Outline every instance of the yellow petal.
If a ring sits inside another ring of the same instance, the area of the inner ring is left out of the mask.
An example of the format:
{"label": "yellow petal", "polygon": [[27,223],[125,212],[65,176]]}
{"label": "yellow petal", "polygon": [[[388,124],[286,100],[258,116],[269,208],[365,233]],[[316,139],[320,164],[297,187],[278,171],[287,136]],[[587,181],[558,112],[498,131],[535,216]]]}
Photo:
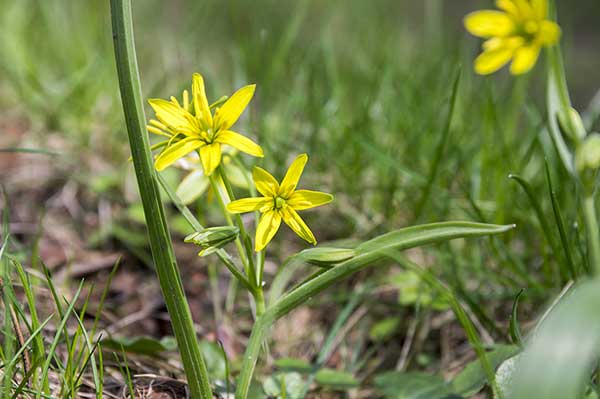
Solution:
{"label": "yellow petal", "polygon": [[530,0],[512,0],[515,4],[519,11],[519,16],[521,21],[526,20],[532,20],[536,19],[536,15],[533,8],[531,2],[530,4]]}
{"label": "yellow petal", "polygon": [[539,45],[534,43],[530,45],[521,47],[515,51],[513,60],[511,64],[510,71],[513,75],[524,74],[531,70],[535,64],[538,58],[541,49]]}
{"label": "yellow petal", "polygon": [[280,187],[279,194],[284,198],[288,198],[292,194],[296,187],[298,183],[305,166],[308,160],[307,154],[299,154],[296,158],[292,163],[288,169]]}
{"label": "yellow petal", "polygon": [[257,144],[251,140],[240,134],[229,130],[219,132],[215,140],[217,142],[228,145],[250,155],[258,157],[264,157],[263,151],[261,147]]}
{"label": "yellow petal", "polygon": [[207,176],[210,176],[218,166],[221,160],[221,145],[218,143],[214,143],[205,145],[200,148],[200,155],[201,161],[204,171]]}
{"label": "yellow petal", "polygon": [[253,167],[253,180],[257,189],[263,196],[268,197],[273,197],[277,196],[279,188],[279,184],[275,178],[271,174],[265,170],[259,167]]}
{"label": "yellow petal", "polygon": [[290,206],[296,210],[301,210],[308,209],[326,204],[333,200],[333,196],[327,193],[309,190],[296,190],[286,202]]}
{"label": "yellow petal", "polygon": [[548,13],[548,0],[531,0],[531,5],[533,12],[538,20],[543,20],[547,17]]}
{"label": "yellow petal", "polygon": [[232,213],[243,213],[247,212],[258,211],[265,212],[273,208],[274,204],[273,198],[260,197],[258,198],[246,198],[237,200],[230,202],[227,206],[227,210]]}
{"label": "yellow petal", "polygon": [[502,49],[512,49],[514,50],[524,45],[526,41],[522,37],[515,36],[511,37],[505,38],[496,37],[489,39],[484,42],[482,46],[485,51],[490,51]]}
{"label": "yellow petal", "polygon": [[211,127],[213,122],[205,90],[204,79],[200,73],[193,74],[192,90],[193,104],[195,112],[196,117],[200,118],[203,122],[205,124],[205,128]]}
{"label": "yellow petal", "polygon": [[489,10],[483,10],[470,13],[464,19],[464,24],[467,30],[473,35],[486,38],[497,36],[503,37],[511,35],[515,30],[515,24],[512,18],[505,12]]}
{"label": "yellow petal", "polygon": [[496,0],[496,6],[500,9],[504,11],[513,17],[518,17],[520,13],[519,9],[513,0]]}
{"label": "yellow petal", "polygon": [[185,126],[189,123],[185,115],[186,114],[185,110],[172,102],[161,99],[149,99],[149,103],[153,109],[157,118],[161,122],[169,127],[174,129],[180,126]]}
{"label": "yellow petal", "polygon": [[503,47],[495,50],[485,51],[476,58],[474,65],[475,70],[478,74],[485,75],[490,74],[498,70],[504,66],[510,60],[514,53],[514,49]]}
{"label": "yellow petal", "polygon": [[550,46],[555,44],[559,41],[561,34],[561,29],[558,24],[552,21],[547,20],[541,22],[538,34],[538,39],[541,44],[546,46]]}
{"label": "yellow petal", "polygon": [[179,159],[203,145],[202,141],[192,137],[190,138],[186,138],[177,142],[174,144],[167,147],[157,158],[155,162],[155,166],[156,170],[161,171]]}
{"label": "yellow petal", "polygon": [[264,249],[271,240],[278,230],[280,226],[281,222],[281,216],[279,212],[274,210],[272,210],[264,213],[261,217],[258,224],[256,232],[255,241],[255,251],[260,251]]}
{"label": "yellow petal", "polygon": [[310,229],[306,224],[301,218],[296,211],[289,206],[286,206],[281,211],[283,220],[293,231],[303,239],[312,244],[316,244],[316,240],[313,234]]}
{"label": "yellow petal", "polygon": [[249,85],[244,87],[243,87],[234,93],[215,113],[215,127],[219,130],[225,130],[231,127],[238,119],[254,95],[256,85]]}

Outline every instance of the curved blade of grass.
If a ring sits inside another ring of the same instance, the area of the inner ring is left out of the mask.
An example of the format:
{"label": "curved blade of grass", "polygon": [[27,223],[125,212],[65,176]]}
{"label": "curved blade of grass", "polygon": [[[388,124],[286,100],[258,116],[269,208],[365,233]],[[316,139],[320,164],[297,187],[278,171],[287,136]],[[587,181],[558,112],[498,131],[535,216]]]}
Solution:
{"label": "curved blade of grass", "polygon": [[509,395],[509,399],[522,399],[537,398],[552,399],[579,398],[590,381],[589,377],[600,348],[600,314],[597,310],[600,306],[600,279],[594,279],[582,283],[574,288],[552,311],[539,327],[532,339],[527,345],[517,367],[513,392]]}
{"label": "curved blade of grass", "polygon": [[131,0],[111,0],[110,4],[115,55],[121,95],[133,161],[147,224],[151,250],[155,264],[160,285],[180,351],[183,364],[192,398],[212,399],[212,394],[207,369],[200,350],[189,307],[187,303],[176,261],[162,205],[145,126],[146,121],[143,107],[140,82],[135,49],[133,30]]}
{"label": "curved blade of grass", "polygon": [[453,84],[450,102],[450,106],[442,135],[435,151],[430,171],[427,177],[427,181],[420,198],[415,207],[414,220],[419,220],[423,209],[429,197],[433,185],[438,172],[439,166],[443,157],[448,140],[450,135],[452,122],[456,107],[458,96],[458,91],[461,75],[461,68],[459,68],[456,73]]}
{"label": "curved blade of grass", "polygon": [[[518,175],[513,174],[509,174],[508,178],[517,182],[525,192],[529,201],[533,208],[544,235],[551,248],[554,258],[558,259],[560,253],[558,246],[552,233],[553,230],[551,229],[540,203],[533,189],[527,180]],[[566,281],[568,279],[568,275],[560,268],[562,278]]]}
{"label": "curved blade of grass", "polygon": [[559,233],[560,240],[563,248],[568,269],[572,279],[576,279],[577,275],[571,252],[571,248],[566,233],[560,207],[552,183],[548,162],[546,160],[545,165],[546,178],[550,193],[550,197],[555,220]]}
{"label": "curved blade of grass", "polygon": [[521,289],[515,298],[512,306],[511,315],[509,322],[509,333],[512,340],[516,345],[523,346],[523,341],[522,336],[520,330],[518,319],[518,307],[520,299],[524,293],[524,289]]}
{"label": "curved blade of grass", "polygon": [[357,256],[330,269],[301,285],[277,300],[267,311],[256,320],[244,356],[235,396],[238,399],[245,399],[248,393],[261,346],[272,324],[277,320],[333,284],[342,280],[351,275],[372,265],[386,257],[385,251],[390,249],[401,250],[450,240],[458,238],[477,237],[503,233],[513,228],[514,225],[504,226],[465,222],[443,222],[404,228],[372,239],[356,247]]}

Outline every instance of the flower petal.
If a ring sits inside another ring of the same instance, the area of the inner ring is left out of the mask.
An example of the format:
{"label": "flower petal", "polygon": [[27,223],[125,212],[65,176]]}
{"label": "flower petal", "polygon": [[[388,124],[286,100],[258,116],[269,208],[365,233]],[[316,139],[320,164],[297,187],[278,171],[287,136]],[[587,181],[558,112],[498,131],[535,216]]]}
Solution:
{"label": "flower petal", "polygon": [[161,171],[179,159],[203,145],[204,143],[196,138],[190,137],[181,140],[172,145],[168,146],[164,151],[160,153],[155,162],[155,167],[157,171]]}
{"label": "flower petal", "polygon": [[279,184],[277,181],[270,173],[263,169],[255,166],[253,169],[253,180],[257,189],[260,193],[266,197],[276,197],[279,189]]}
{"label": "flower petal", "polygon": [[207,189],[209,185],[209,181],[202,169],[196,169],[187,175],[178,186],[176,190],[177,195],[186,206],[200,197]]}
{"label": "flower petal", "polygon": [[219,132],[215,140],[217,142],[228,145],[250,155],[258,157],[264,157],[263,151],[261,147],[257,144],[251,140],[240,134],[229,130]]}
{"label": "flower petal", "polygon": [[274,210],[272,210],[264,213],[261,217],[258,224],[255,237],[255,251],[260,251],[264,249],[271,240],[278,230],[280,226],[281,222],[281,216],[279,212]]}
{"label": "flower petal", "polygon": [[558,24],[552,21],[547,20],[541,22],[537,38],[542,45],[549,46],[556,44],[559,40],[561,35],[561,29]]}
{"label": "flower petal", "polygon": [[237,121],[252,98],[255,91],[256,85],[249,85],[243,87],[234,93],[215,113],[215,127],[219,130],[225,130],[229,128]]}
{"label": "flower petal", "polygon": [[294,209],[288,206],[281,209],[281,211],[283,220],[295,233],[303,239],[312,244],[316,244],[316,240],[313,234],[310,229]]}
{"label": "flower petal", "polygon": [[213,122],[205,90],[204,79],[200,73],[193,74],[192,89],[193,104],[195,112],[196,117],[202,120],[206,128],[211,127]]}
{"label": "flower petal", "polygon": [[548,0],[531,0],[531,7],[535,15],[538,20],[545,20],[548,14]]}
{"label": "flower petal", "polygon": [[505,64],[509,62],[515,51],[514,49],[505,47],[500,47],[500,48],[482,52],[476,59],[474,65],[475,70],[478,74],[485,75],[490,74],[502,68]]}
{"label": "flower petal", "polygon": [[282,181],[279,193],[283,198],[288,198],[292,194],[296,187],[298,183],[305,166],[308,160],[308,154],[299,154],[296,158],[292,163],[288,169],[284,178]]}
{"label": "flower petal", "polygon": [[218,143],[213,143],[211,144],[205,145],[200,148],[200,154],[201,162],[203,166],[204,172],[207,176],[210,176],[218,166],[221,160],[221,145]]}
{"label": "flower petal", "polygon": [[308,209],[324,205],[332,201],[334,197],[330,194],[327,193],[309,190],[296,190],[286,202],[290,206],[296,210],[301,210]]}
{"label": "flower petal", "polygon": [[508,14],[513,17],[519,17],[520,13],[520,11],[516,4],[515,4],[513,0],[496,0],[496,6],[500,9],[504,11]]}
{"label": "flower petal", "polygon": [[489,10],[483,10],[470,13],[464,19],[465,28],[473,35],[486,38],[498,36],[503,37],[511,35],[516,29],[514,20],[505,12]]}
{"label": "flower petal", "polygon": [[174,103],[163,99],[150,99],[148,102],[153,109],[158,120],[170,128],[174,129],[180,126],[187,126],[189,122],[186,118],[186,111],[182,108]]}
{"label": "flower petal", "polygon": [[513,60],[511,64],[510,71],[513,75],[517,75],[527,73],[532,69],[536,62],[538,58],[541,48],[539,44],[534,43],[526,46],[523,46],[516,50]]}
{"label": "flower petal", "polygon": [[274,200],[272,198],[262,197],[256,198],[245,198],[237,200],[230,202],[227,206],[227,210],[231,213],[242,213],[256,211],[266,212],[273,208],[274,204]]}

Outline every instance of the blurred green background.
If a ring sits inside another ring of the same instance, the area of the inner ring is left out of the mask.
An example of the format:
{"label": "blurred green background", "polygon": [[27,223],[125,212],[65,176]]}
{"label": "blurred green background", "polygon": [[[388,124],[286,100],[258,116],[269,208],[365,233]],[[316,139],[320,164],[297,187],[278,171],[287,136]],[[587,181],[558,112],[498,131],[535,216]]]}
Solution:
{"label": "blurred green background", "polygon": [[[246,84],[257,83],[257,93],[238,129],[256,139],[269,155],[260,163],[280,177],[296,154],[306,151],[311,158],[301,185],[336,194],[336,201],[329,208],[306,215],[319,241],[367,237],[414,223],[460,219],[501,223],[517,223],[519,229],[503,238],[466,244],[460,241],[417,254],[423,265],[433,264],[435,273],[452,287],[496,338],[503,336],[494,321],[506,322],[514,297],[520,288],[529,288],[533,304],[540,304],[562,285],[555,260],[525,193],[506,175],[516,172],[529,180],[547,215],[552,214],[544,173],[544,159],[549,161],[565,221],[577,231],[575,189],[565,176],[544,128],[544,56],[530,75],[511,78],[505,70],[491,77],[475,76],[471,66],[481,43],[463,30],[462,19],[468,12],[492,6],[492,1],[426,0],[182,1],[134,1],[137,48],[144,96],[165,98],[189,87],[194,71],[204,74],[209,100],[214,100]],[[26,167],[32,173],[50,167],[46,164],[17,164],[14,158],[0,158],[0,179],[14,199],[34,208],[74,180],[83,208],[101,214],[102,204],[110,204],[111,209],[129,209],[137,201],[131,185],[131,168],[113,56],[108,1],[0,0],[0,148],[28,147],[55,152],[51,167],[60,171],[34,185],[18,172]],[[566,67],[573,102],[597,131],[600,111],[600,28],[598,24],[600,4],[597,0],[559,1],[557,5]],[[456,74],[461,75],[456,112],[446,133],[450,95]],[[374,321],[390,312],[383,304],[372,304]],[[140,250],[115,230],[112,234],[141,258]],[[284,245],[272,254],[276,261],[292,252]],[[114,246],[95,235],[92,246]],[[332,302],[342,303],[348,296],[339,289]],[[384,273],[372,279],[375,284],[388,284]],[[414,306],[417,298],[393,306]],[[290,240],[294,248],[303,244]]]}

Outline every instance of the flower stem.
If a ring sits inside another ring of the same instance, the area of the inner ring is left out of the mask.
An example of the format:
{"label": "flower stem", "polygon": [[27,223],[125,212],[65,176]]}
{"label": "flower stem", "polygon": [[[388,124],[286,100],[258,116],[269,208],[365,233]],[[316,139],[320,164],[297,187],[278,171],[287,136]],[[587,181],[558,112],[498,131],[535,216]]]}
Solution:
{"label": "flower stem", "polygon": [[593,194],[588,194],[583,200],[583,213],[588,243],[589,259],[591,270],[590,270],[593,275],[600,275],[600,235]]}
{"label": "flower stem", "polygon": [[162,205],[155,171],[146,130],[140,82],[134,43],[132,19],[131,0],[111,0],[111,13],[116,63],[123,106],[133,161],[147,225],[151,250],[160,285],[180,351],[183,364],[192,398],[209,399],[213,397],[207,370],[198,343],[189,307],[185,295],[181,278],[178,269]]}
{"label": "flower stem", "polygon": [[[229,213],[226,208],[226,204],[221,191],[220,190],[214,173],[213,175],[209,176],[209,180],[213,191],[228,225],[233,226],[233,222]],[[254,289],[255,275],[254,270],[249,264],[243,244],[239,237],[235,241],[236,246],[246,274],[250,283]],[[241,228],[240,233],[241,235]]]}

